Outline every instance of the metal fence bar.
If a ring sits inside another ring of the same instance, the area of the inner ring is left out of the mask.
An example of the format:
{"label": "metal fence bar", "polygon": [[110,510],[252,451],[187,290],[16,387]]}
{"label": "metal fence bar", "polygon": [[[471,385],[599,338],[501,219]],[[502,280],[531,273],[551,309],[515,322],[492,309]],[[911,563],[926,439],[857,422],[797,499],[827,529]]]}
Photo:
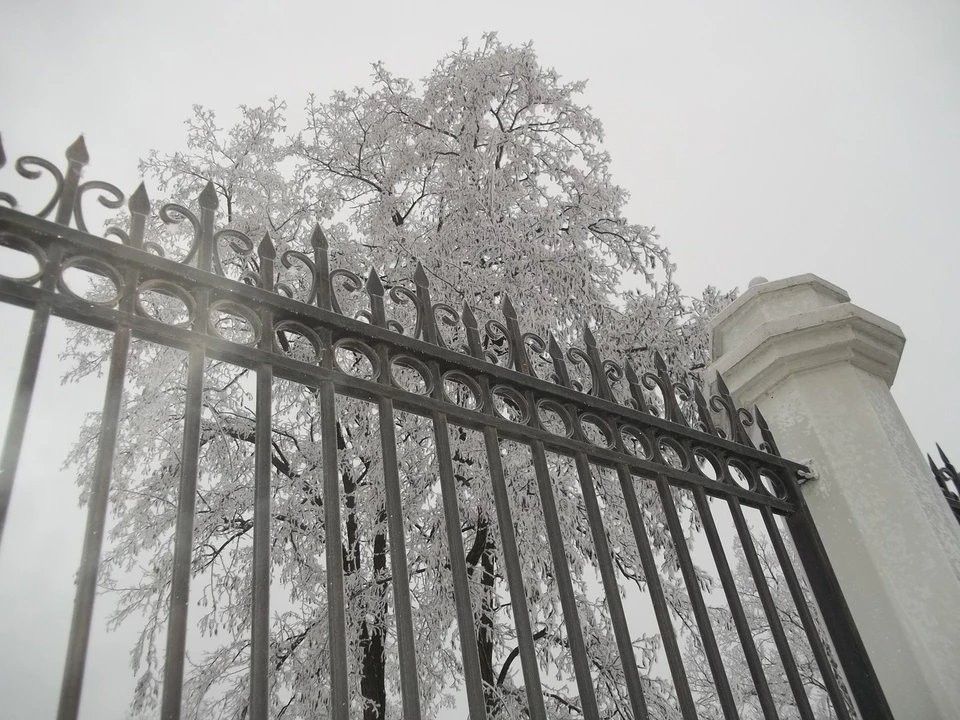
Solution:
{"label": "metal fence bar", "polygon": [[[487,425],[482,429],[502,546],[502,552],[512,607],[530,720],[547,720],[536,654],[536,644],[530,621],[519,555],[517,540],[502,461],[499,435],[495,426]],[[466,331],[469,352],[476,357],[482,357],[482,349],[476,319],[468,305],[464,304],[462,315]],[[476,401],[488,415],[493,416],[489,379],[482,375],[478,383],[480,391]]]}
{"label": "metal fence bar", "polygon": [[[386,496],[387,520],[399,653],[403,715],[405,719],[420,720],[421,714],[418,677],[410,595],[401,489],[399,475],[394,409],[393,401],[385,394],[378,398],[378,413]],[[371,269],[367,283],[367,290],[371,304],[373,323],[382,326],[387,326],[383,301],[384,289],[375,269]],[[386,344],[380,344],[377,349],[380,364],[378,380],[383,387],[391,385],[390,353]]]}
{"label": "metal fence bar", "polygon": [[[611,552],[604,527],[601,512],[587,454],[578,451],[574,456],[579,481],[605,595],[613,626],[634,720],[647,719],[648,712],[641,684],[629,629],[624,613]],[[562,385],[571,386],[568,370],[562,353],[552,334],[549,339],[549,349],[557,378]],[[566,414],[564,420],[569,426],[569,434],[583,442],[587,441],[580,422],[575,420],[576,408]],[[608,400],[612,399],[606,377],[602,373],[595,376],[596,392]],[[587,329],[587,345],[593,364],[597,365],[596,348],[592,335]],[[607,440],[612,444],[616,443],[611,432]]]}
{"label": "metal fence bar", "polygon": [[[697,720],[697,713],[676,635],[660,579],[655,557],[651,547],[634,486],[634,480],[627,465],[619,464],[616,468],[621,489],[640,557],[642,569],[648,588],[666,654],[681,712],[684,720]],[[617,442],[622,448],[622,437]]]}
{"label": "metal fence bar", "polygon": [[470,719],[481,720],[487,718],[474,617],[472,609],[458,505],[457,491],[454,476],[446,415],[436,412],[433,421],[439,467],[441,490],[453,582],[453,593],[456,608]]}
{"label": "metal fence bar", "polygon": [[740,592],[736,586],[733,574],[728,564],[722,542],[706,495],[701,488],[695,488],[693,494],[718,572],[751,676],[753,680],[760,706],[765,718],[776,720],[778,715],[754,640],[752,631],[747,621],[740,598]]}
{"label": "metal fence bar", "polygon": [[599,718],[599,713],[590,668],[590,663],[584,641],[563,538],[544,447],[540,441],[534,441],[531,445],[534,468],[557,585],[573,663],[582,712],[585,718]]}
{"label": "metal fence bar", "polygon": [[829,560],[809,510],[803,501],[796,479],[788,475],[791,496],[801,499],[797,511],[788,517],[787,524],[797,552],[836,649],[858,709],[863,717],[880,720],[892,720],[893,716],[878,679]]}
{"label": "metal fence bar", "polygon": [[[474,614],[472,609],[461,527],[457,490],[451,452],[447,417],[446,413],[434,411],[432,419],[440,479],[441,494],[453,582],[453,591],[457,617],[469,712],[471,720],[484,720],[487,716]],[[436,345],[438,341],[427,279],[422,267],[418,265],[415,277],[421,316],[421,332],[427,342]],[[444,380],[438,365],[434,360],[429,363],[429,375],[423,378],[432,380],[432,395],[439,400],[444,400]]]}
{"label": "metal fence bar", "polygon": [[[44,302],[34,308],[23,354],[17,383],[11,408],[2,451],[0,455],[0,542],[2,542],[5,523],[11,500],[14,481],[17,472],[37,378],[51,312],[50,306]],[[55,265],[59,258],[59,251],[55,260],[51,256],[47,271],[41,282],[46,284],[50,290],[55,280]]]}
{"label": "metal fence bar", "polygon": [[[329,378],[317,383],[320,411],[321,445],[323,489],[327,603],[330,668],[330,711],[332,720],[349,720],[349,689],[344,578],[343,538],[341,526],[341,509],[336,396],[334,383]],[[329,279],[328,250],[326,239],[317,225],[310,242],[314,250],[316,298],[319,308],[331,310],[331,291]],[[335,366],[332,350],[320,353],[320,363],[331,372]],[[321,347],[332,349],[332,338],[329,330],[321,330]]]}
{"label": "metal fence bar", "polygon": [[575,461],[602,582],[623,670],[633,717],[637,720],[643,720],[649,716],[638,671],[638,667],[630,633],[623,607],[611,552],[602,521],[602,515],[588,461],[585,453],[576,453]]}
{"label": "metal fence bar", "polygon": [[671,493],[671,488],[663,476],[659,474],[656,480],[669,530],[677,553],[681,571],[684,578],[707,658],[715,684],[719,701],[726,720],[738,720],[739,716],[709,617],[683,531],[680,522],[676,506]]}
{"label": "metal fence bar", "polygon": [[839,720],[852,720],[843,691],[840,686],[823,642],[818,631],[801,585],[773,514],[762,510],[763,519],[805,632],[824,682],[829,697]]}
{"label": "metal fence bar", "polygon": [[[252,720],[267,720],[269,707],[270,579],[271,484],[272,466],[272,422],[273,366],[263,362],[257,369],[255,435],[255,463],[253,531],[251,648],[249,715]],[[269,235],[265,235],[259,247],[261,286],[267,290],[273,290],[276,252]],[[261,334],[258,345],[263,349],[272,351],[274,343],[273,318],[269,308],[260,308]]]}
{"label": "metal fence bar", "polygon": [[[119,426],[125,375],[131,340],[130,326],[121,325],[116,330],[113,338],[93,477],[76,591],[57,715],[58,720],[75,720],[78,716],[96,592],[98,574],[109,501],[109,492]],[[145,221],[151,207],[142,183],[130,200],[131,221],[130,242],[135,247],[142,246]],[[125,294],[121,301],[127,312],[132,312],[134,305],[133,291],[137,283],[137,271],[131,268],[124,277]]]}
{"label": "metal fence bar", "polygon": [[[199,465],[201,423],[206,356],[205,347],[200,345],[189,351],[183,440],[181,449],[179,493],[174,541],[174,551],[161,706],[161,720],[180,720],[189,602],[189,591]],[[199,199],[201,213],[197,263],[200,270],[210,272],[212,268],[214,214],[218,204],[217,196],[212,184],[208,184]],[[197,293],[195,324],[200,331],[206,330],[209,322],[209,294],[205,290]]]}
{"label": "metal fence bar", "polygon": [[789,683],[795,699],[800,717],[804,720],[815,720],[802,679],[800,678],[792,650],[787,639],[775,604],[754,544],[750,530],[738,501],[731,497],[728,501],[735,526],[738,532],[746,559],[749,566],[780,657]]}
{"label": "metal fence bar", "polygon": [[[23,443],[49,320],[51,315],[51,306],[46,303],[40,303],[34,308],[10,414],[0,461],[0,543],[2,538]],[[65,152],[68,163],[66,175],[62,177],[54,165],[48,165],[57,180],[57,193],[41,214],[45,216],[56,202],[55,224],[69,227],[77,201],[79,184],[83,169],[90,161],[82,135]],[[51,292],[55,291],[62,250],[60,246],[55,245],[47,257],[46,266],[41,268],[40,289]]]}
{"label": "metal fence bar", "polygon": [[[590,669],[590,661],[587,653],[568,564],[564,542],[544,445],[540,440],[534,440],[530,445],[540,501],[559,594],[580,701],[582,714],[587,718],[600,717]],[[505,319],[515,369],[528,376],[532,375],[531,364],[527,355],[525,339],[517,321],[517,314],[509,296],[504,296],[502,311]],[[531,427],[542,430],[536,399],[533,392],[528,390],[522,396],[518,395],[513,401],[520,416],[520,422],[525,422]]]}

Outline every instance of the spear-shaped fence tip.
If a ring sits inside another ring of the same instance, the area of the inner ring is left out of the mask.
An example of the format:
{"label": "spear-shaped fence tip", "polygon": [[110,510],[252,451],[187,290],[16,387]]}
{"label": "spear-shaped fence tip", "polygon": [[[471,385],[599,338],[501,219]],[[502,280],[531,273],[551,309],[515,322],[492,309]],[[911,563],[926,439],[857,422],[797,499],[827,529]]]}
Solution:
{"label": "spear-shaped fence tip", "polygon": [[769,430],[769,426],[759,407],[756,404],[754,407],[754,416],[756,420],[758,427],[762,430]]}
{"label": "spear-shaped fence tip", "polygon": [[467,302],[464,300],[461,316],[465,326],[472,329],[477,329],[478,325],[476,317],[473,311]]}
{"label": "spear-shaped fence tip", "polygon": [[935,476],[935,477],[939,477],[940,470],[939,469],[931,455],[928,452],[927,456],[928,462],[931,469]]}
{"label": "spear-shaped fence tip", "polygon": [[589,326],[585,324],[584,328],[583,337],[586,344],[591,347],[596,347],[597,343],[595,338]]}
{"label": "spear-shaped fence tip", "polygon": [[654,365],[657,371],[665,374],[668,373],[668,368],[666,363],[662,355],[659,350],[655,350],[654,355]]}
{"label": "spear-shaped fence tip", "polygon": [[311,239],[311,245],[314,249],[325,250],[328,248],[328,241],[319,224],[316,224]]}
{"label": "spear-shaped fence tip", "polygon": [[556,340],[554,335],[551,331],[548,335],[548,351],[551,357],[555,360],[563,360],[563,352]]}
{"label": "spear-shaped fence tip", "polygon": [[634,385],[640,385],[640,380],[632,363],[629,359],[625,359],[625,375],[629,384]]}
{"label": "spear-shaped fence tip", "polygon": [[275,246],[268,232],[265,232],[263,237],[258,247],[258,253],[261,258],[275,260],[277,256]]}
{"label": "spear-shaped fence tip", "polygon": [[83,135],[81,134],[67,149],[65,155],[69,161],[75,162],[81,165],[85,165],[89,163],[89,156]]}
{"label": "spear-shaped fence tip", "polygon": [[939,454],[945,466],[952,466],[950,461],[941,447],[938,442],[936,445]]}
{"label": "spear-shaped fence tip", "polygon": [[382,297],[385,293],[383,284],[379,275],[375,268],[371,266],[366,283],[366,290],[372,295],[378,296]]}
{"label": "spear-shaped fence tip", "polygon": [[421,262],[418,260],[414,274],[414,281],[416,285],[425,288],[429,286],[429,281]]}
{"label": "spear-shaped fence tip", "polygon": [[707,403],[706,399],[703,394],[701,389],[698,384],[694,382],[693,385],[695,403],[699,406],[707,407]]}
{"label": "spear-shaped fence tip", "polygon": [[218,197],[216,191],[212,182],[208,181],[208,182],[198,198],[198,203],[201,208],[209,210],[216,210],[219,205]]}
{"label": "spear-shaped fence tip", "polygon": [[511,300],[509,294],[505,293],[501,308],[505,318],[512,319],[517,319],[517,313]]}
{"label": "spear-shaped fence tip", "polygon": [[0,135],[0,169],[6,164],[6,157],[2,141],[2,135]]}
{"label": "spear-shaped fence tip", "polygon": [[719,392],[721,396],[730,397],[731,395],[729,390],[721,374],[718,371],[716,374],[717,385]]}
{"label": "spear-shaped fence tip", "polygon": [[149,215],[151,209],[150,202],[144,183],[142,181],[128,200],[128,208],[130,212],[142,215]]}

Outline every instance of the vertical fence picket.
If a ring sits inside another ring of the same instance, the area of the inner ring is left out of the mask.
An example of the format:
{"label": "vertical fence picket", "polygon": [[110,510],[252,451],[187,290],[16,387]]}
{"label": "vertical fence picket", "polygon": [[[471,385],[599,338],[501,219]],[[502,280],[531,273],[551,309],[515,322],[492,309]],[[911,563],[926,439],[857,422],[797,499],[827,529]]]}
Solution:
{"label": "vertical fence picket", "polygon": [[748,526],[738,499],[729,497],[728,501],[733,519],[759,596],[776,646],[796,702],[796,706],[802,720],[813,720],[813,715],[803,682],[799,675],[794,657],[786,637],[778,611],[773,599]]}
{"label": "vertical fence picket", "polygon": [[[49,304],[41,302],[34,307],[29,328],[3,446],[0,456],[0,543],[2,538],[30,411],[51,312]],[[83,168],[90,162],[84,140],[81,135],[66,151],[68,166],[65,177],[59,185],[55,223],[69,227],[76,200]],[[59,244],[54,244],[47,253],[46,263],[40,282],[40,288],[49,292],[55,292],[63,251]]]}
{"label": "vertical fence picket", "polygon": [[[410,594],[401,488],[400,484],[394,409],[393,400],[382,394],[378,399],[378,413],[386,496],[388,534],[399,650],[403,718],[411,720],[419,720],[421,716],[418,673]],[[384,289],[376,270],[372,268],[369,274],[366,287],[370,299],[373,321],[376,326],[386,327],[386,318],[383,299]],[[390,354],[387,345],[382,342],[377,349],[380,362],[379,383],[387,385],[391,383]]]}
{"label": "vertical fence picket", "polygon": [[[585,452],[579,451],[574,455],[576,469],[593,542],[602,583],[613,626],[634,720],[643,720],[649,716],[641,684],[631,637],[623,607],[611,552],[605,530],[589,461]],[[594,363],[598,394],[608,400],[612,398],[611,391],[597,354],[596,343],[588,327],[584,333],[589,353]],[[561,385],[571,387],[569,374],[561,350],[551,334],[548,345],[555,371]],[[571,412],[572,437],[581,442],[587,442],[574,408]]]}
{"label": "vertical fence picket", "polygon": [[[340,477],[338,456],[336,395],[333,381],[323,380],[318,385],[320,409],[324,518],[325,555],[330,667],[330,709],[332,720],[347,720],[349,716],[349,685],[347,655],[345,594],[343,572],[343,544],[341,528]],[[317,305],[324,310],[331,310],[331,291],[327,240],[318,224],[313,232],[311,243],[314,250],[316,295]],[[321,365],[331,371],[334,367],[332,333],[325,329],[320,333],[323,347]]]}
{"label": "vertical fence picket", "polygon": [[[201,345],[189,350],[184,427],[181,454],[180,475],[170,600],[170,610],[167,632],[161,705],[161,720],[180,720],[189,602],[189,591],[199,465],[200,441],[206,357],[205,347]],[[216,190],[209,182],[197,200],[201,210],[197,266],[202,271],[211,272],[213,267],[214,219],[218,205]],[[202,289],[197,292],[194,331],[206,332],[209,325],[209,290]]]}
{"label": "vertical fence picket", "polygon": [[670,485],[663,475],[657,475],[657,484],[667,523],[679,562],[709,665],[715,684],[720,704],[725,720],[737,720],[739,715],[708,613],[682,528]]}
{"label": "vertical fence picket", "polygon": [[[252,720],[267,720],[269,701],[270,573],[271,484],[272,462],[272,402],[273,366],[262,362],[257,369],[255,437],[255,466],[254,491],[251,646],[249,715]],[[258,247],[261,285],[267,291],[274,291],[276,250],[267,233]],[[274,340],[272,312],[267,308],[262,308],[260,314],[261,329],[260,348],[272,352]]]}
{"label": "vertical fence picket", "polygon": [[[544,445],[541,440],[533,440],[530,444],[535,474],[556,581],[583,715],[587,718],[600,717],[586,648],[566,553],[565,544]],[[513,359],[516,370],[529,375],[531,370],[523,336],[518,324],[516,311],[509,296],[505,296],[502,309],[513,350]],[[524,394],[529,415],[528,422],[531,427],[542,430],[533,393],[528,391]]]}
{"label": "vertical fence picket", "polygon": [[697,714],[675,629],[671,620],[657,565],[644,523],[634,484],[633,475],[625,464],[617,464],[618,477],[640,557],[644,576],[647,583],[675,689],[680,709],[684,720],[696,720]]}
{"label": "vertical fence picket", "polygon": [[[453,584],[454,601],[456,609],[470,720],[483,720],[487,717],[474,613],[471,606],[470,590],[462,536],[457,489],[451,453],[447,416],[444,412],[434,411],[432,417],[438,462],[442,500]],[[424,340],[437,346],[437,332],[427,278],[422,266],[418,264],[415,280],[421,316],[421,324]],[[443,378],[436,362],[431,362],[429,368],[433,383],[433,396],[439,400],[443,399]]]}
{"label": "vertical fence picket", "polygon": [[839,720],[852,720],[843,693],[825,647],[816,626],[804,592],[773,515],[768,509],[762,509],[761,513],[786,582],[826,688],[829,697]]}
{"label": "vertical fence picket", "polygon": [[[516,534],[502,461],[499,433],[493,425],[485,425],[483,431],[484,441],[502,546],[503,560],[506,571],[527,700],[531,720],[547,720],[536,653],[535,637],[532,630],[524,586]],[[476,319],[470,307],[465,302],[462,314],[470,354],[481,359],[483,355]],[[481,392],[477,400],[487,415],[493,414],[489,379],[482,374],[478,382]]]}
{"label": "vertical fence picket", "polygon": [[[104,537],[111,479],[121,412],[125,376],[131,340],[130,326],[122,323],[114,330],[96,457],[73,610],[57,716],[59,720],[75,720],[78,715],[95,600],[100,559]],[[146,216],[150,213],[150,203],[142,183],[127,203],[131,216],[130,246],[142,247]],[[133,268],[125,274],[121,308],[128,313],[134,310],[138,272]]]}
{"label": "vertical fence picket", "polygon": [[753,632],[748,624],[740,598],[740,593],[734,581],[734,576],[729,566],[720,536],[705,491],[698,487],[693,490],[694,498],[728,603],[757,695],[764,718],[775,720],[779,717],[774,703],[753,636]]}

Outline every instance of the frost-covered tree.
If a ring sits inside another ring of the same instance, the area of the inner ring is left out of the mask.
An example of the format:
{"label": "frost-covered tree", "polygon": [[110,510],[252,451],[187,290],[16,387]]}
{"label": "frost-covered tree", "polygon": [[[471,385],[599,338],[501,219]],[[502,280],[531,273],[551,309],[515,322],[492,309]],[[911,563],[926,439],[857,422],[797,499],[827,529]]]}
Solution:
{"label": "frost-covered tree", "polygon": [[[361,272],[374,265],[388,286],[409,286],[418,259],[430,278],[434,299],[458,307],[465,301],[483,318],[492,316],[508,292],[524,328],[573,341],[587,323],[595,328],[606,356],[647,364],[654,348],[673,360],[676,373],[704,365],[706,319],[732,297],[710,289],[697,301],[682,296],[673,280],[673,267],[652,229],[624,218],[627,193],[612,181],[600,123],[579,100],[584,83],[563,83],[555,71],[541,66],[531,45],[511,48],[489,34],[476,49],[465,43],[417,84],[375,65],[369,86],[308,101],[305,130],[288,134],[283,102],[242,110],[231,129],[219,128],[213,112],[197,106],[189,122],[186,151],[150,154],[140,168],[166,200],[190,206],[209,180],[218,192],[222,224],[256,238],[268,231],[279,249],[307,251],[315,223],[323,225],[333,265]],[[246,711],[250,605],[254,406],[250,371],[212,360],[207,365],[191,597],[199,603],[199,627],[211,649],[190,660],[184,698],[185,717],[242,718]],[[142,615],[146,625],[131,658],[138,682],[133,711],[147,717],[156,703],[161,664],[157,644],[168,610],[185,388],[184,358],[176,351],[136,342],[131,357],[112,491],[112,542],[102,561],[102,584],[116,602],[115,622]],[[285,719],[326,717],[328,663],[318,401],[310,388],[275,382],[272,499],[273,622],[271,640],[274,712]],[[399,717],[397,659],[392,618],[381,457],[375,409],[359,401],[339,398],[338,426],[344,526],[344,558],[353,706],[370,720]],[[397,431],[423,705],[431,715],[450,701],[462,683],[447,547],[428,422],[400,414]],[[487,706],[492,717],[520,718],[525,705],[513,626],[482,442],[473,431],[453,430],[452,439]],[[528,452],[522,447],[504,454],[531,611],[551,718],[578,718],[580,710]],[[589,653],[604,717],[626,717],[629,705],[605,601],[595,591],[592,539],[583,514],[575,473],[564,458],[549,458]],[[645,588],[639,557],[615,480],[599,472],[596,480],[622,581]],[[98,332],[77,328],[69,350],[74,379],[100,370],[110,351]],[[94,463],[98,417],[91,416],[71,457],[85,492]],[[222,251],[226,274],[239,279],[256,268],[256,257],[242,239],[226,237]],[[675,568],[655,492],[639,492],[654,546]],[[647,702],[667,719],[675,713],[675,701],[657,679],[646,678]],[[340,275],[334,287],[345,314],[362,308],[362,295],[349,275]],[[183,252],[175,230],[154,217],[149,239],[172,256]],[[637,635],[637,658],[644,672],[653,665],[659,641]],[[281,276],[293,295],[306,289],[304,265],[293,261]],[[677,613],[688,613],[673,570],[663,579]],[[390,310],[401,323],[410,309],[398,301]],[[630,277],[644,289],[624,293],[622,283]],[[502,351],[495,335],[486,338],[493,357]],[[173,312],[159,297],[155,312]]]}

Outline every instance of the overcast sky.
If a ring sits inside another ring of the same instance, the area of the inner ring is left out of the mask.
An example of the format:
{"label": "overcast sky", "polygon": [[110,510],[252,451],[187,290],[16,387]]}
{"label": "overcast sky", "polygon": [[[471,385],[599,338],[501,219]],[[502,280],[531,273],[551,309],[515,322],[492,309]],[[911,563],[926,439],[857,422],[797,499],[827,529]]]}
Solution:
{"label": "overcast sky", "polygon": [[[477,42],[483,31],[497,30],[506,43],[533,41],[543,63],[554,66],[565,79],[589,79],[585,99],[604,123],[615,180],[633,195],[627,211],[631,221],[655,225],[679,268],[678,281],[691,294],[708,284],[743,289],[756,274],[772,279],[812,272],[846,289],[855,303],[900,325],[908,339],[894,393],[923,450],[939,442],[960,459],[960,385],[956,301],[960,221],[960,4],[953,2],[687,2],[413,3],[343,2],[52,2],[48,0],[1,0],[0,127],[9,157],[35,153],[59,162],[64,148],[82,131],[93,159],[87,177],[108,180],[129,191],[137,185],[136,162],[150,150],[173,151],[183,146],[185,119],[196,102],[215,109],[226,123],[238,104],[258,105],[274,95],[288,102],[290,129],[300,128],[305,97],[366,83],[371,61],[383,60],[394,73],[420,79],[465,36]],[[76,504],[69,475],[54,475],[70,439],[44,437],[44,481],[67,492],[66,508]],[[3,369],[15,373],[20,345],[0,345]],[[3,190],[13,182],[10,166],[0,173]]]}

